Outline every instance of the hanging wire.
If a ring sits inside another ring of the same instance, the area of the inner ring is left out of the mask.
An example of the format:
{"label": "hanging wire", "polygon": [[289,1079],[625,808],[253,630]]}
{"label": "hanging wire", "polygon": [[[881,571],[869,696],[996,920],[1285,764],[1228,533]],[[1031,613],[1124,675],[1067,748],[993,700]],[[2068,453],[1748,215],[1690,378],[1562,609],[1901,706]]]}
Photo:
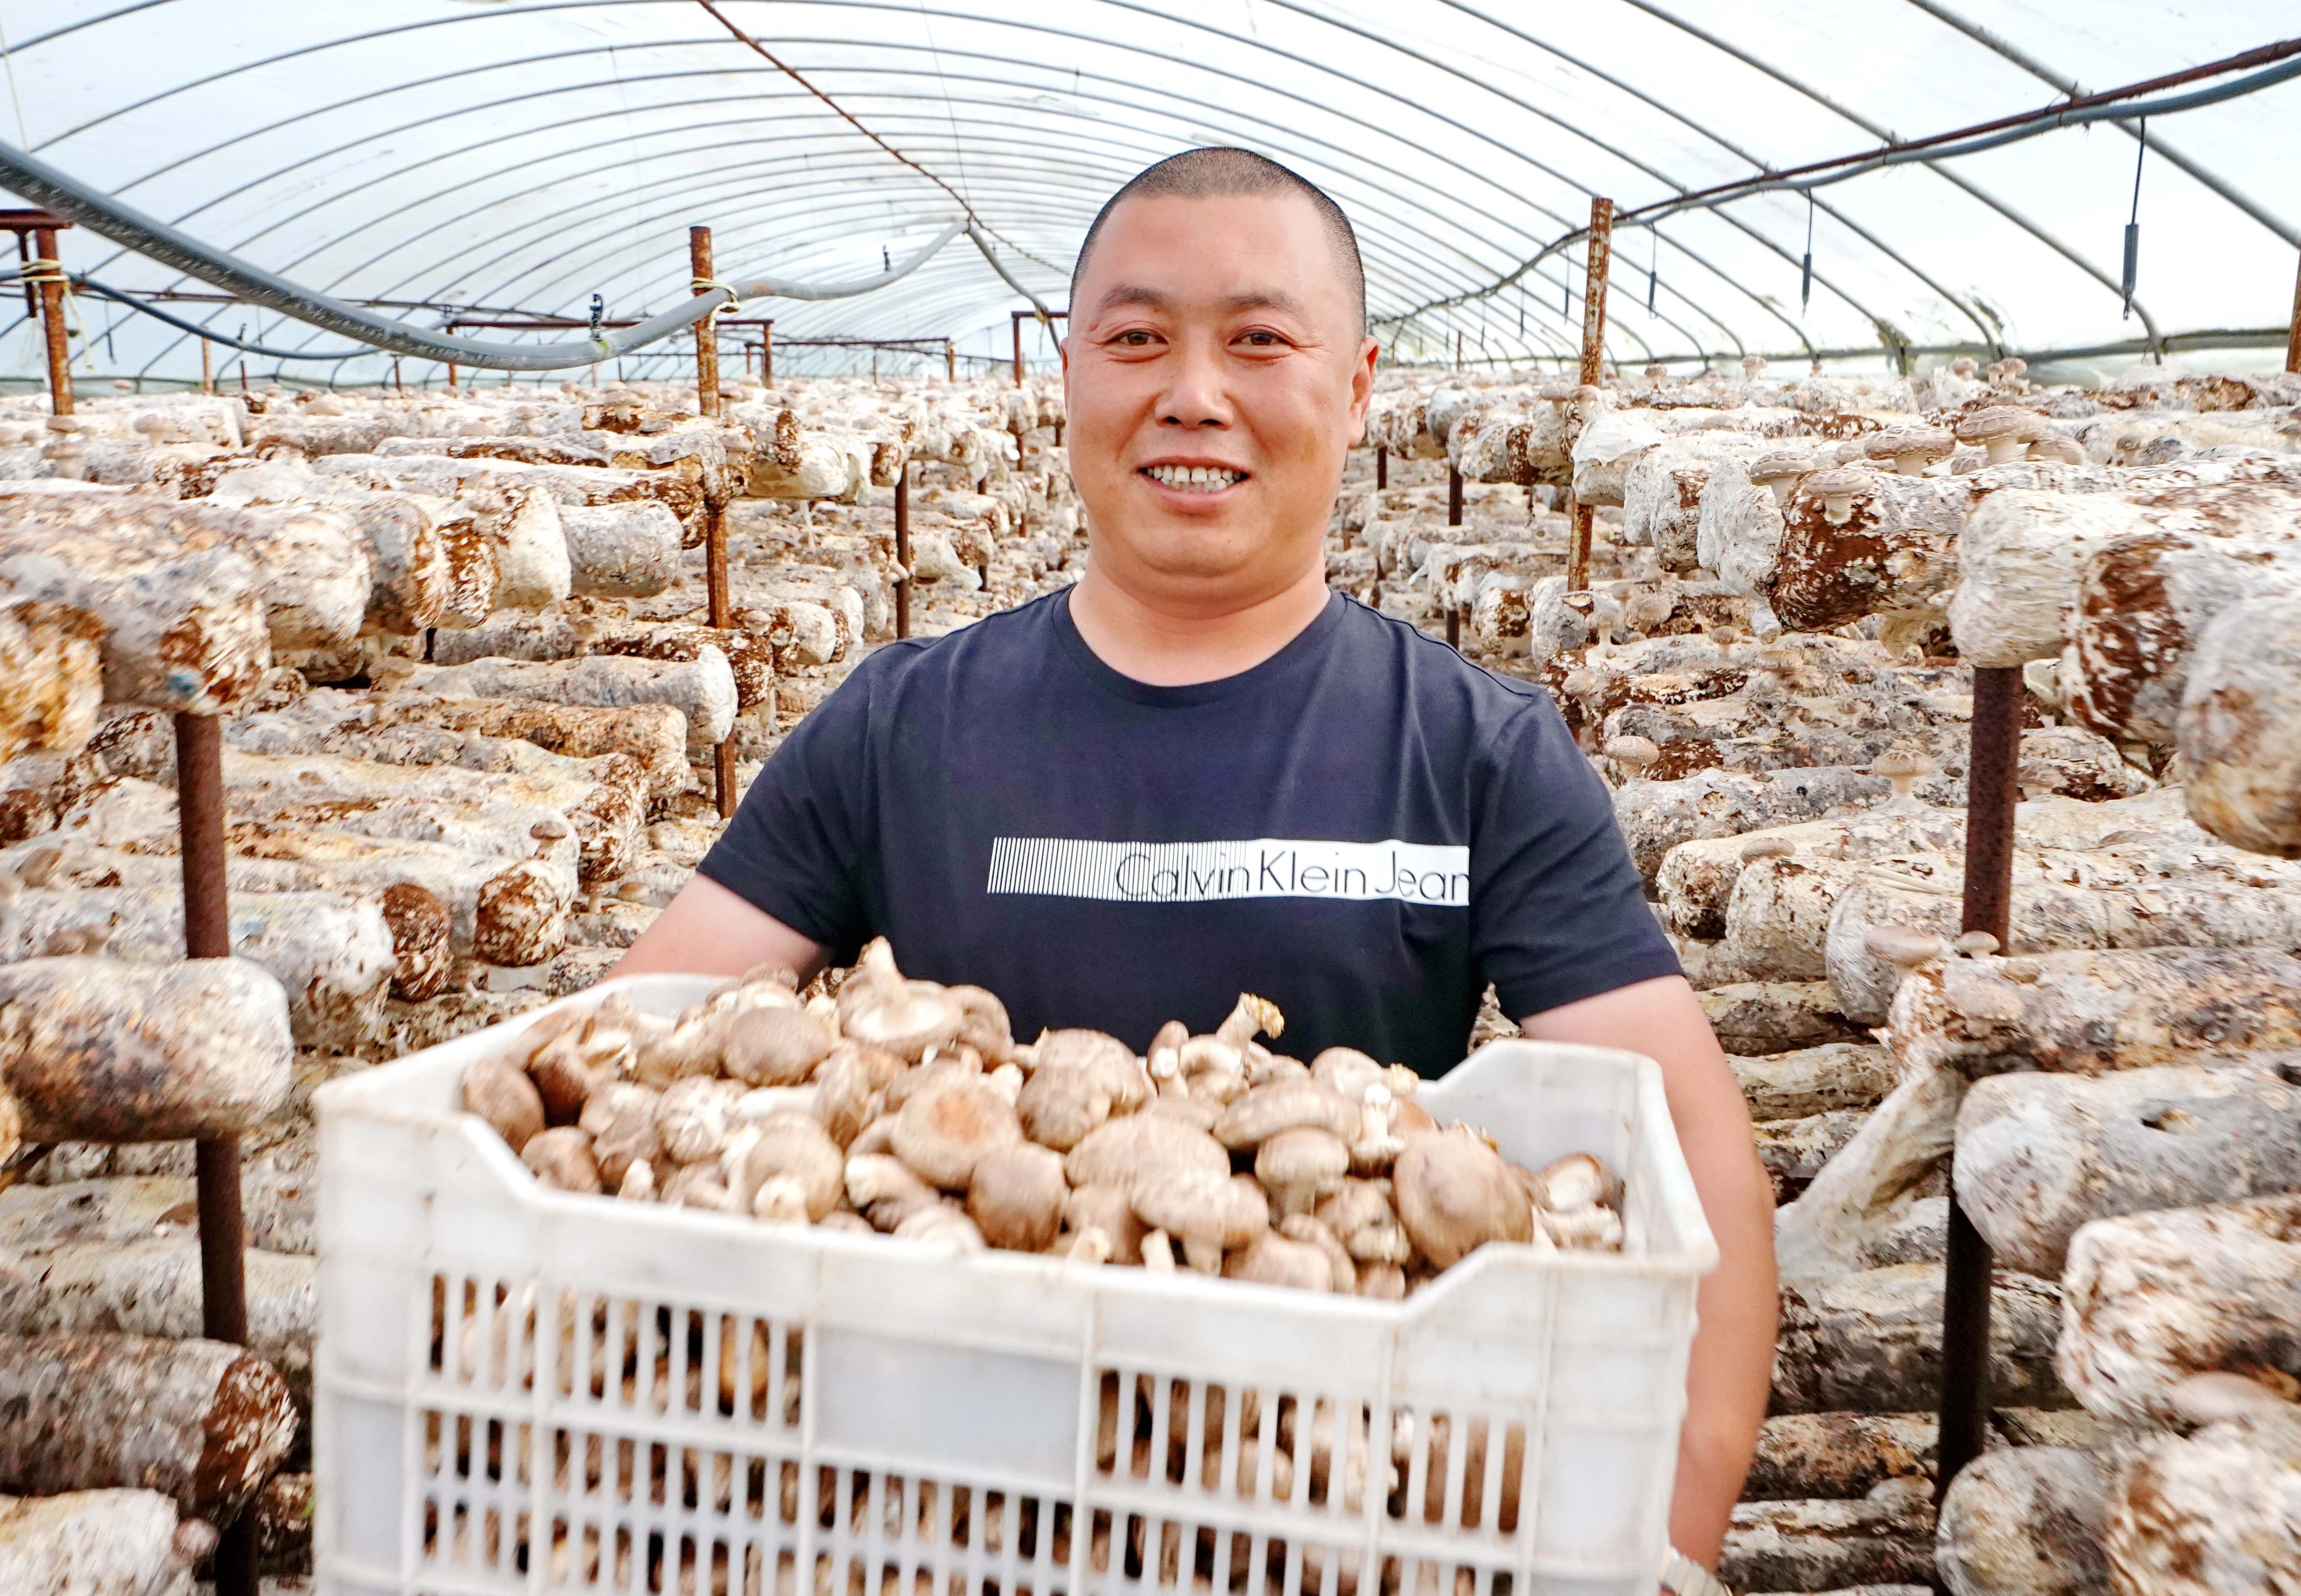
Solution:
{"label": "hanging wire", "polygon": [[1652,249],[1649,273],[1649,285],[1645,309],[1650,314],[1655,313],[1658,287],[1659,251],[1659,228],[1649,229]]}
{"label": "hanging wire", "polygon": [[1809,307],[1812,280],[1813,254],[1813,238],[1816,202],[1813,191],[1808,190],[1809,208],[1808,230],[1803,260],[1801,290],[1801,315],[1804,314]]}
{"label": "hanging wire", "polygon": [[2139,234],[2138,217],[2143,164],[2146,152],[2146,134],[2147,118],[2139,119],[2137,143],[2137,158],[2131,213],[2124,230],[2121,292],[2123,302],[2122,320],[2130,319],[2134,294],[2137,287]]}

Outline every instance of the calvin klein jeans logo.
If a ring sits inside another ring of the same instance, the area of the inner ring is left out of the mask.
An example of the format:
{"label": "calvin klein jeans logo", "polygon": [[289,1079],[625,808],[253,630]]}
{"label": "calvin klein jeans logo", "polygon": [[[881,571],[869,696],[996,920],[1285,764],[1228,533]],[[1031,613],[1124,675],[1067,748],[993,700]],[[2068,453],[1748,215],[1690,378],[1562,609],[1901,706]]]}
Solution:
{"label": "calvin klein jeans logo", "polygon": [[1140,902],[1191,902],[1270,897],[1318,898],[1355,901],[1389,898],[1442,907],[1466,907],[1468,900],[1468,850],[1466,846],[1418,844],[1393,840],[1369,843],[1281,839],[1167,843],[1122,842],[1050,839],[997,838],[993,843],[986,891]]}

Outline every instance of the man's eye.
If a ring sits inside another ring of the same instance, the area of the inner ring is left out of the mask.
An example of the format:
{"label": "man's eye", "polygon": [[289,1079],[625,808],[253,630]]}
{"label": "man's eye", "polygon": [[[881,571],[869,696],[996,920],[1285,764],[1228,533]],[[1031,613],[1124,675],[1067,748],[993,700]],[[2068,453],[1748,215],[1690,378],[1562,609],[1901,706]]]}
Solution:
{"label": "man's eye", "polygon": [[1134,330],[1121,334],[1116,341],[1122,345],[1131,347],[1146,347],[1153,341],[1152,335],[1142,330]]}
{"label": "man's eye", "polygon": [[1281,347],[1284,341],[1276,334],[1268,330],[1258,330],[1242,335],[1241,341],[1258,347]]}

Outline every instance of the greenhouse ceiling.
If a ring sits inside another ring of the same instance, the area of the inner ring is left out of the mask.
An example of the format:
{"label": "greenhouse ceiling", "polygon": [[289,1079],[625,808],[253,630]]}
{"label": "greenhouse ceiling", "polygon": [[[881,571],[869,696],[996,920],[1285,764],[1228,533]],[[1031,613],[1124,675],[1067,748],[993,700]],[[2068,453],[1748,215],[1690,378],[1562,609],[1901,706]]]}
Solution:
{"label": "greenhouse ceiling", "polygon": [[[1079,238],[1109,192],[1146,163],[1195,144],[1241,144],[1288,163],[1332,192],[1360,230],[1377,332],[1399,360],[1570,358],[1580,335],[1581,229],[1599,195],[1629,213],[1615,235],[1607,351],[1619,363],[1816,359],[1857,367],[2007,351],[2105,371],[2139,357],[2246,366],[2280,360],[2301,247],[2301,77],[2141,124],[2118,116],[1945,159],[1912,159],[1815,188],[1751,192],[1645,222],[1636,213],[1678,196],[2181,72],[2301,32],[2289,0],[1586,0],[1570,6],[1491,0],[1206,0],[1206,4],[940,0],[57,0],[0,8],[6,65],[0,137],[86,184],[298,285],[439,329],[450,318],[587,317],[595,293],[610,320],[665,312],[688,297],[687,227],[714,229],[720,278],[835,282],[874,275],[969,218],[1017,284],[1058,307]],[[1020,296],[964,234],[898,283],[848,299],[757,299],[737,314],[774,317],[775,338],[950,338],[976,356],[1004,354]],[[63,235],[63,263],[220,333],[286,348],[337,349],[344,338],[250,306],[79,227]],[[197,378],[198,339],[83,292],[74,366],[96,377]],[[259,380],[376,381],[388,356],[330,364],[249,360]],[[18,321],[0,351],[0,377],[40,370],[33,330]],[[2129,311],[2121,281],[2129,220],[2140,239]],[[683,337],[626,365],[670,373]]]}

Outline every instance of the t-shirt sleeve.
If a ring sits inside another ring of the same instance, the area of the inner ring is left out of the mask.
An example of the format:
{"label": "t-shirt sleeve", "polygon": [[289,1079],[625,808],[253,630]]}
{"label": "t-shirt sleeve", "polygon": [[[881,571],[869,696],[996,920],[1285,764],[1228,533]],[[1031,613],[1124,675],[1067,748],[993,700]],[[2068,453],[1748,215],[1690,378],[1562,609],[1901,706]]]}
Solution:
{"label": "t-shirt sleeve", "polygon": [[865,879],[870,805],[870,711],[874,673],[867,661],[799,722],[754,780],[724,831],[699,865],[699,873],[734,892],[776,920],[824,947],[837,962],[847,963],[874,932]]}
{"label": "t-shirt sleeve", "polygon": [[1648,979],[1682,972],[1647,902],[1604,783],[1580,754],[1555,707],[1544,699],[1529,702],[1495,744],[1477,814],[1472,849],[1471,908],[1473,951],[1482,975],[1494,983],[1502,1012],[1513,1021]]}

